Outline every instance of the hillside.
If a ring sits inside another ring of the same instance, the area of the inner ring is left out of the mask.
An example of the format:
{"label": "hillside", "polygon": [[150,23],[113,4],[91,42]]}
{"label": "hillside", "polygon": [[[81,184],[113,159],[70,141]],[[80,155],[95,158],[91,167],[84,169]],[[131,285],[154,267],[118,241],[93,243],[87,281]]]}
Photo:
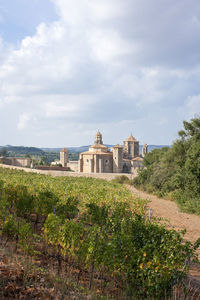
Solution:
{"label": "hillside", "polygon": [[200,117],[191,119],[191,122],[183,121],[183,130],[179,131],[179,139],[176,140],[170,148],[155,149],[145,156],[144,161],[145,168],[139,173],[139,175],[134,182],[135,187],[142,189],[150,193],[154,193],[158,196],[175,201],[183,211],[200,215]]}
{"label": "hillside", "polygon": [[[68,150],[73,153],[78,153],[83,152],[88,150],[91,145],[85,145],[87,146],[73,147],[67,147]],[[152,151],[154,149],[160,149],[164,147],[171,147],[168,145],[148,145],[148,151]],[[48,152],[61,152],[59,151],[63,148],[41,148],[41,150]],[[110,148],[114,146],[115,145],[105,144],[108,148]],[[140,145],[140,154],[142,150],[142,146],[144,145]]]}
{"label": "hillside", "polygon": [[16,146],[6,145],[8,146],[0,146],[0,151],[2,150],[6,150],[9,156],[22,156],[26,155],[35,156],[41,156],[45,155],[45,152],[41,149],[34,147]]}
{"label": "hillside", "polygon": [[[184,233],[168,229],[155,219],[149,219],[145,211],[146,201],[134,196],[122,185],[100,179],[69,177],[53,177],[20,171],[0,168],[0,187],[1,191],[0,212],[0,219],[1,237],[3,241],[0,254],[4,263],[0,267],[4,283],[0,288],[1,295],[15,299],[15,293],[23,293],[23,286],[26,293],[41,293],[43,297],[50,289],[57,297],[59,292],[61,295],[55,299],[63,299],[70,295],[85,291],[89,296],[93,292],[99,298],[88,298],[92,299],[152,299],[163,299],[166,295],[170,300],[174,290],[179,289],[188,272],[188,265],[185,266],[185,261],[190,257],[196,258],[195,251],[198,246],[184,240]],[[13,257],[17,267],[15,272],[11,258],[16,251],[23,258]],[[12,255],[2,247],[9,242],[12,249]],[[48,278],[50,274],[55,274],[53,279]],[[86,299],[80,297],[76,299]]]}

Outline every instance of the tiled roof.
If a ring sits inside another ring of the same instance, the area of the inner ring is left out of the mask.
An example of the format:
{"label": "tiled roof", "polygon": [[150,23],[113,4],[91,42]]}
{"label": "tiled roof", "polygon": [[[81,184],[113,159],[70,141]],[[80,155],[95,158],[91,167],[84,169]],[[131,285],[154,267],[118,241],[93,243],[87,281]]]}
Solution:
{"label": "tiled roof", "polygon": [[132,134],[124,141],[137,141],[132,135]]}
{"label": "tiled roof", "polygon": [[118,144],[113,147],[114,148],[124,148],[120,145]]}
{"label": "tiled roof", "polygon": [[69,151],[65,148],[64,148],[59,152],[67,152]]}
{"label": "tiled roof", "polygon": [[102,144],[93,144],[93,145],[89,147],[91,148],[96,148],[107,149],[107,146],[106,146]]}
{"label": "tiled roof", "polygon": [[113,157],[113,153],[108,151],[107,152],[95,151],[88,151],[80,153],[82,155],[112,155]]}
{"label": "tiled roof", "polygon": [[136,157],[131,160],[133,161],[143,161],[143,158],[139,157]]}

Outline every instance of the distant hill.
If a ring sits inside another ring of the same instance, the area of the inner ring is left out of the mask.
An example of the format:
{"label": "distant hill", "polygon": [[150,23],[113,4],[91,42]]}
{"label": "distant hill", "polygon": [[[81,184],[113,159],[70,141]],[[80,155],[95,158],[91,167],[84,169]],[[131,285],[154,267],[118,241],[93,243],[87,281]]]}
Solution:
{"label": "distant hill", "polygon": [[[86,145],[88,146],[72,147],[67,147],[68,151],[74,153],[78,153],[86,151],[89,149],[90,145]],[[150,151],[154,149],[160,149],[164,147],[171,147],[168,145],[148,145],[148,151]],[[41,148],[43,151],[48,152],[61,152],[59,151],[63,148]],[[108,148],[110,148],[114,146],[115,145],[105,144]],[[143,145],[140,145],[140,153],[141,153]]]}
{"label": "distant hill", "polygon": [[[85,145],[87,146],[73,147],[68,147],[66,148],[70,151],[68,152],[77,153],[83,152],[88,150],[91,145]],[[61,152],[59,151],[63,148],[41,148],[43,151],[48,152]],[[113,147],[113,145],[104,144],[109,148]]]}
{"label": "distant hill", "polygon": [[0,146],[0,150],[6,150],[9,156],[22,156],[26,155],[35,156],[41,156],[45,155],[45,153],[42,149],[34,147],[15,146],[8,145],[4,146]]}
{"label": "distant hill", "polygon": [[[0,151],[4,149],[6,150],[9,156],[22,156],[26,155],[35,156],[49,156],[51,151],[52,155],[53,153],[57,153],[56,155],[59,153],[62,148],[39,148],[35,147],[15,146],[7,145],[5,146],[0,146]],[[68,149],[70,153],[78,153],[86,151],[89,149],[90,145],[84,145],[86,146],[74,147],[70,147],[66,148]],[[150,151],[154,149],[160,149],[164,147],[171,147],[168,145],[148,145],[148,151]],[[106,144],[107,147],[110,148],[114,146],[115,145]],[[141,154],[142,146],[142,145],[140,145],[140,152]]]}
{"label": "distant hill", "polygon": [[[162,149],[160,148],[166,147],[170,148],[172,146],[168,145],[148,145],[148,152],[152,151],[154,149]],[[140,145],[140,152],[141,154],[142,150],[143,145]]]}

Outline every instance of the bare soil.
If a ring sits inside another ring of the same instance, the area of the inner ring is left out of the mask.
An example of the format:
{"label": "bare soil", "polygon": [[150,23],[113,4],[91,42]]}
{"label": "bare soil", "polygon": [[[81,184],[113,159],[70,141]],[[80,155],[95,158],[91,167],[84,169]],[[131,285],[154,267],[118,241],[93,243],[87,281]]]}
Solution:
{"label": "bare soil", "polygon": [[[195,215],[181,212],[175,202],[168,200],[163,199],[158,197],[154,195],[148,194],[142,191],[136,189],[135,187],[127,185],[128,189],[132,191],[132,193],[143,199],[146,199],[150,201],[147,206],[152,209],[152,217],[159,217],[164,219],[169,222],[167,222],[167,227],[172,228],[178,231],[186,229],[185,239],[194,243],[200,236],[200,216]],[[194,282],[200,287],[200,266],[196,264],[191,264],[190,273],[190,279]],[[197,251],[199,259],[200,261],[200,247]]]}

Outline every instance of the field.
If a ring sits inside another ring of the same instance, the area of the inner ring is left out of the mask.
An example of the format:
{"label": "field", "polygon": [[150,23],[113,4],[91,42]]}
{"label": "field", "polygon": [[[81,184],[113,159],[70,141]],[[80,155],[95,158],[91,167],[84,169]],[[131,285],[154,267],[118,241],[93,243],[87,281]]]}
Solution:
{"label": "field", "polygon": [[[137,198],[122,185],[98,179],[66,177],[53,177],[0,168],[0,213],[1,241],[5,247],[9,244],[21,258],[21,262],[26,258],[32,266],[25,276],[30,279],[24,282],[24,291],[31,288],[35,294],[39,284],[41,289],[41,281],[31,279],[33,270],[36,270],[33,277],[43,274],[43,286],[53,289],[55,297],[73,299],[72,294],[78,295],[76,299],[87,299],[88,295],[99,295],[97,299],[138,299],[170,299],[175,288],[182,283],[188,272],[188,261],[195,258],[195,252],[200,242],[196,242],[193,246],[190,242],[184,242],[184,233],[168,230],[155,219],[149,220],[145,210],[146,201]],[[2,298],[7,296],[4,286],[6,281],[1,286]],[[54,279],[50,279],[47,270],[54,275]],[[12,298],[17,292],[14,288]],[[1,254],[5,258],[5,252]]]}

